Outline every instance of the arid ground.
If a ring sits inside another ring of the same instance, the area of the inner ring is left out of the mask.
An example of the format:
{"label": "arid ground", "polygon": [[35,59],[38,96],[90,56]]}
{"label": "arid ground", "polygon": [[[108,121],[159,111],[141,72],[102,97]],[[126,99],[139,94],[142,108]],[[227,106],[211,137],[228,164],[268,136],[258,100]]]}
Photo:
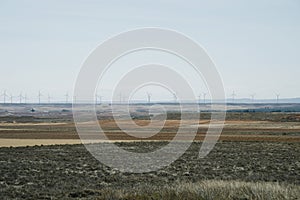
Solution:
{"label": "arid ground", "polygon": [[[186,121],[181,121],[179,112],[169,111],[164,127],[158,134],[146,139],[135,138],[126,134],[117,125],[110,114],[108,106],[99,106],[98,120],[107,137],[125,150],[140,152],[147,152],[166,145],[176,134],[180,123],[186,126],[194,126],[198,128],[197,134],[194,142],[186,153],[171,165],[157,171],[143,174],[123,173],[102,164],[89,153],[81,143],[75,127],[70,106],[63,105],[2,105],[0,109],[0,183],[1,199],[70,199],[74,198],[99,199],[181,199],[185,197],[189,199],[297,199],[300,194],[300,112],[278,112],[278,109],[289,107],[292,105],[284,105],[277,107],[277,111],[261,111],[266,105],[249,106],[241,105],[230,109],[227,114],[224,128],[217,144],[207,157],[198,160],[197,154],[210,123],[210,114],[208,110],[201,112],[201,118],[197,120],[195,113],[191,111],[185,111],[190,114],[190,119]],[[139,105],[132,115],[135,123],[141,126],[149,125],[149,114],[145,110],[143,105]],[[120,119],[124,126],[130,123],[125,119]],[[158,114],[153,120],[161,120]],[[31,111],[34,106],[35,113]]]}

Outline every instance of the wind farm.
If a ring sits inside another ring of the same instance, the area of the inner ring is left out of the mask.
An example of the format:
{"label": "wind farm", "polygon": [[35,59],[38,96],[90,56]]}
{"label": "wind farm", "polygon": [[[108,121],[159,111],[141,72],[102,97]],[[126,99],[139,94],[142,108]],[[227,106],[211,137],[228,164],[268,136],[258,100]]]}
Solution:
{"label": "wind farm", "polygon": [[[227,104],[227,114],[224,128],[215,148],[206,158],[198,160],[192,159],[200,145],[203,141],[208,128],[211,114],[219,111],[210,109],[211,104],[210,100],[198,99],[196,103],[199,107],[201,120],[197,119],[193,104],[187,103],[184,113],[189,115],[189,121],[181,121],[181,115],[178,111],[177,98],[172,94],[169,102],[156,102],[151,99],[152,95],[148,92],[145,96],[143,101],[127,104],[123,101],[116,101],[114,109],[122,124],[130,124],[128,120],[132,120],[140,126],[146,126],[151,121],[161,120],[161,108],[156,106],[163,106],[167,113],[167,117],[163,129],[149,138],[136,138],[126,134],[125,130],[120,130],[112,114],[112,101],[101,101],[102,95],[95,95],[94,104],[99,124],[111,142],[116,142],[121,148],[137,152],[143,152],[147,149],[161,148],[174,138],[179,127],[197,126],[198,130],[194,142],[186,153],[177,161],[168,167],[146,174],[140,174],[134,175],[117,171],[95,161],[83,146],[73,121],[72,105],[67,95],[62,95],[61,102],[57,102],[53,99],[38,92],[36,103],[25,103],[23,95],[19,95],[21,100],[15,97],[13,103],[6,97],[0,105],[0,159],[5,163],[0,166],[1,175],[8,184],[6,187],[11,188],[14,180],[22,187],[21,191],[30,191],[25,193],[25,198],[40,198],[44,196],[54,196],[58,198],[75,198],[84,197],[91,198],[105,194],[117,199],[121,197],[111,192],[119,188],[131,194],[136,190],[140,194],[144,193],[147,181],[155,182],[155,185],[151,185],[151,191],[156,191],[155,186],[164,187],[164,181],[172,181],[175,176],[181,187],[185,187],[184,182],[193,177],[198,184],[212,184],[203,182],[203,179],[214,180],[222,177],[227,179],[222,184],[238,184],[242,187],[253,187],[244,185],[239,180],[262,183],[261,188],[268,195],[271,191],[267,190],[275,185],[266,186],[264,182],[283,182],[289,186],[280,185],[280,190],[289,190],[291,198],[297,196],[299,180],[299,174],[295,174],[299,167],[292,158],[299,158],[300,128],[300,104],[281,103],[275,99],[270,103],[253,103],[253,98],[250,98],[248,103],[239,103],[238,98]],[[22,173],[32,185],[26,186],[21,177],[14,177],[19,168],[23,169],[26,165],[31,170]],[[49,180],[49,173],[52,169],[51,176],[60,184],[43,190],[37,185],[46,184]],[[90,107],[91,103],[80,103],[79,108],[83,111]],[[129,106],[132,119],[126,118],[123,112]],[[6,197],[15,197],[21,195],[14,191],[13,193],[3,192]],[[87,177],[91,177],[96,169],[98,175],[92,179],[83,179],[83,174]],[[128,185],[128,181],[135,185],[139,185],[139,190],[133,189]],[[80,185],[74,185],[73,179],[80,179]],[[65,170],[72,170],[72,180],[68,174]],[[102,144],[99,139],[90,145]],[[34,178],[35,171],[39,171],[39,178]],[[96,184],[110,184],[104,187]],[[239,158],[233,162],[232,157]],[[207,166],[213,166],[209,171]],[[64,167],[67,163],[71,167]],[[37,164],[31,161],[38,160]],[[287,167],[295,170],[286,170]],[[224,157],[219,157],[222,152]],[[182,165],[188,167],[182,169]],[[82,187],[89,189],[84,191]]]}
{"label": "wind farm", "polygon": [[[95,96],[94,100],[88,101],[76,101],[76,96],[73,95],[71,99],[69,98],[71,93],[69,92],[60,95],[44,92],[48,95],[43,94],[42,90],[39,90],[36,94],[36,96],[33,94],[30,96],[23,92],[16,94],[9,93],[6,89],[1,92],[0,90],[0,104],[72,104],[77,103],[86,104],[90,104],[97,103],[95,104],[107,103],[105,104],[114,103],[127,103],[125,99],[130,96],[124,92],[120,92],[118,95],[119,99],[115,100],[111,98],[111,94],[106,96],[103,95],[103,92],[95,92]],[[211,99],[211,97],[207,98],[209,92],[201,92],[192,99],[181,99],[180,102],[183,103],[216,104],[220,103],[227,104],[288,104],[296,104],[300,103],[300,97],[282,97],[279,93],[275,93],[273,98],[256,98],[260,95],[257,93],[251,93],[247,99],[247,96],[237,98],[237,94],[234,90],[226,99]],[[133,103],[157,103],[170,104],[178,102],[178,94],[175,92],[171,93],[167,99],[161,99],[158,97],[153,96],[152,92],[146,92],[146,98],[141,97],[130,99],[129,102]]]}

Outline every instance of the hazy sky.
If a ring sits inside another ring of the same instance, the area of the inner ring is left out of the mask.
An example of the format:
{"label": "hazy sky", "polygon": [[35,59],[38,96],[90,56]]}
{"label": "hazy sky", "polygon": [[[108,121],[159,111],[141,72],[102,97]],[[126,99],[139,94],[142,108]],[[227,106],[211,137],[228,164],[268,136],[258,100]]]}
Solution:
{"label": "hazy sky", "polygon": [[229,95],[235,90],[239,98],[248,97],[252,93],[256,93],[257,98],[274,98],[276,93],[280,93],[282,97],[300,97],[300,4],[299,0],[273,0],[231,1],[227,0],[221,1],[141,1],[137,0],[133,1],[77,1],[51,0],[37,1],[29,0],[25,1],[1,0],[0,5],[0,92],[5,90],[15,95],[21,92],[26,93],[30,96],[35,97],[40,89],[45,96],[49,93],[55,96],[63,96],[67,91],[72,92],[74,83],[82,63],[93,49],[103,41],[115,34],[131,29],[143,27],[159,27],[173,29],[188,35],[204,47],[216,64],[224,83],[225,91]]}

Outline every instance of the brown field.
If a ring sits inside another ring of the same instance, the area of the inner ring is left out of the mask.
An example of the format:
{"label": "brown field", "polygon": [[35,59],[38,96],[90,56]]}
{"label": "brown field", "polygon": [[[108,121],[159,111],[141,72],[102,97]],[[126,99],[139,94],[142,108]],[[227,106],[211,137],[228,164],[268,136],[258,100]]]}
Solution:
{"label": "brown field", "polygon": [[[39,122],[35,123],[17,122],[11,122],[13,123],[5,122],[0,123],[0,146],[21,146],[23,138],[24,146],[38,144],[68,144],[79,143],[79,137],[73,122]],[[231,119],[225,121],[225,125],[219,140],[222,141],[257,141],[300,142],[300,127],[299,122],[287,122],[252,120],[229,120]],[[180,120],[167,120],[164,127],[158,134],[146,139],[132,137],[121,131],[113,119],[107,119],[105,120],[98,120],[108,139],[117,141],[140,140],[167,141],[172,140],[175,135],[180,123]],[[195,140],[201,142],[204,138],[209,124],[209,120],[192,120],[186,123],[187,126],[198,126],[198,131]],[[133,121],[140,126],[145,126],[149,124],[149,120],[137,119]],[[125,120],[120,122],[127,125],[129,123]],[[127,131],[131,130],[129,125]],[[186,125],[184,121],[182,125]]]}

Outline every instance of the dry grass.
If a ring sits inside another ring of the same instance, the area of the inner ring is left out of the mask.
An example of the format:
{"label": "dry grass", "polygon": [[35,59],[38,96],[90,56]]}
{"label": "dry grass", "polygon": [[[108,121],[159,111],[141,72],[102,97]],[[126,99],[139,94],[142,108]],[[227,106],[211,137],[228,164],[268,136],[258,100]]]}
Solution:
{"label": "dry grass", "polygon": [[300,186],[275,183],[259,182],[255,183],[232,181],[203,181],[196,183],[176,183],[171,186],[166,186],[162,188],[150,185],[139,186],[138,188],[134,188],[130,190],[125,190],[121,189],[117,190],[109,189],[105,189],[97,192],[99,195],[99,199],[110,199],[143,200],[141,199],[152,200],[160,199],[171,200],[183,199],[190,200],[196,199],[199,200],[221,200],[226,199],[261,200],[270,199],[274,200],[291,199],[298,199],[300,196]]}

